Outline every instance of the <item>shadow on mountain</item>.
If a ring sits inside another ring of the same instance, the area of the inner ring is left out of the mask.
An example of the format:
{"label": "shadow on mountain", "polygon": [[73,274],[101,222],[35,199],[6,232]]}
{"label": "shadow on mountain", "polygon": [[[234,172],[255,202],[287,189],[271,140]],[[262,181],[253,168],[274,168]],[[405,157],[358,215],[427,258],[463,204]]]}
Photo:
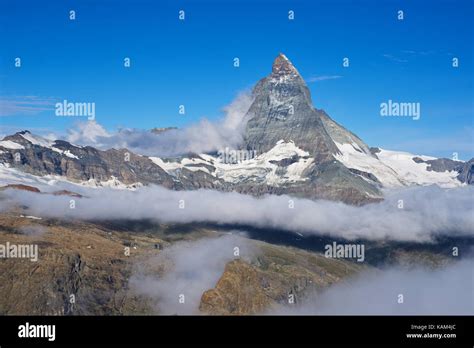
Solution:
{"label": "shadow on mountain", "polygon": [[361,239],[349,240],[327,236],[303,235],[286,230],[270,228],[260,228],[237,224],[193,223],[185,224],[160,224],[150,220],[113,220],[108,221],[94,221],[94,223],[109,229],[126,232],[158,234],[164,237],[171,237],[176,234],[185,235],[191,235],[204,230],[212,230],[222,233],[242,234],[251,239],[262,241],[276,245],[289,246],[300,249],[324,254],[327,245],[338,244],[360,244],[365,246],[365,262],[373,266],[379,267],[394,264],[396,257],[402,253],[409,254],[418,254],[423,253],[444,258],[453,257],[453,248],[456,248],[460,259],[474,254],[474,237],[436,237],[432,243],[391,241],[387,240],[375,241]]}

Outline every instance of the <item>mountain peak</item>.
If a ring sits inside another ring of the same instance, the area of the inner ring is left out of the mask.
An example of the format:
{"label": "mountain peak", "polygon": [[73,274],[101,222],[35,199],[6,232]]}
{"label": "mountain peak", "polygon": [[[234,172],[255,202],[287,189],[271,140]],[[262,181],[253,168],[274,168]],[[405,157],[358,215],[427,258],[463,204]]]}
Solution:
{"label": "mountain peak", "polygon": [[280,53],[274,61],[271,75],[264,78],[258,82],[253,91],[254,100],[246,115],[248,120],[244,137],[247,149],[255,150],[259,154],[269,151],[281,140],[288,142],[292,141],[296,146],[310,154],[317,163],[329,162],[333,161],[333,154],[338,153],[338,149],[326,131],[322,122],[320,112],[316,111],[312,104],[310,92],[304,80],[290,61],[284,54]]}
{"label": "mountain peak", "polygon": [[292,74],[299,74],[298,72],[289,59],[282,53],[280,53],[275,59],[273,63],[272,70],[273,74],[281,75]]}

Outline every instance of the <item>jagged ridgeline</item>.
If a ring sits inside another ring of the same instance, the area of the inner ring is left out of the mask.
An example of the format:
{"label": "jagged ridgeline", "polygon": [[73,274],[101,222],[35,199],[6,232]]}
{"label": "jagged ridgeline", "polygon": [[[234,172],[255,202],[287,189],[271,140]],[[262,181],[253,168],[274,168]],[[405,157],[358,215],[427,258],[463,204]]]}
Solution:
{"label": "jagged ridgeline", "polygon": [[341,154],[332,137],[343,143],[356,143],[367,155],[372,156],[367,146],[356,136],[337,124],[322,110],[318,110],[313,106],[310,92],[304,80],[297,70],[285,55],[279,54],[272,65],[272,73],[258,82],[253,91],[254,101],[248,112],[249,121],[246,128],[245,141],[247,148],[262,153],[269,151],[280,141],[291,142],[297,147],[305,151],[311,159],[311,164],[306,167],[302,175],[307,178],[303,183],[286,188],[294,195],[315,198],[325,198],[345,201],[355,203],[372,199],[379,199],[381,195],[376,185],[370,183],[353,173],[339,162],[335,160],[335,155]]}
{"label": "jagged ridgeline", "polygon": [[[0,143],[0,176],[7,179],[4,184],[22,184],[27,175],[29,183],[41,179],[43,184],[47,175],[83,185],[131,188],[154,184],[175,190],[192,190],[202,188],[239,192],[258,196],[264,194],[286,194],[313,199],[327,199],[353,204],[362,204],[383,199],[381,189],[414,185],[429,185],[434,184],[445,187],[453,187],[473,183],[474,160],[466,162],[415,155],[408,153],[371,148],[358,137],[331,119],[327,113],[314,107],[308,87],[296,68],[285,55],[279,54],[274,61],[270,75],[258,81],[252,92],[253,100],[244,118],[247,122],[241,147],[238,151],[248,151],[253,156],[236,156],[244,160],[227,161],[214,153],[188,154],[173,158],[163,158],[134,153],[127,149],[114,149],[100,150],[90,146],[78,146],[63,140],[51,141],[24,131],[5,137]],[[158,137],[176,129],[163,128],[150,131]]]}

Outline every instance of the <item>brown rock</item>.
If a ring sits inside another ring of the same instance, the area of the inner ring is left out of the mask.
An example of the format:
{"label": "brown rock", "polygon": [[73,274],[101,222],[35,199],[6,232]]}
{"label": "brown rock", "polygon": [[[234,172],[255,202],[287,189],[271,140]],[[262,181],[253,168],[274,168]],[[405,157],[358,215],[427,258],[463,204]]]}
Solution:
{"label": "brown rock", "polygon": [[52,193],[53,195],[60,196],[67,195],[65,196],[70,196],[80,198],[84,197],[82,195],[75,192],[74,192],[67,190],[60,190]]}
{"label": "brown rock", "polygon": [[235,260],[228,263],[223,274],[219,280],[215,288],[204,292],[201,299],[200,310],[204,312],[212,314],[229,315],[255,314],[260,313],[267,308],[271,301],[266,295],[262,287],[260,286],[261,280],[257,271],[254,267],[243,261],[239,260]]}
{"label": "brown rock", "polygon": [[0,188],[3,190],[11,188],[12,189],[22,190],[26,191],[35,192],[39,193],[40,191],[38,188],[31,186],[20,184],[9,184]]}

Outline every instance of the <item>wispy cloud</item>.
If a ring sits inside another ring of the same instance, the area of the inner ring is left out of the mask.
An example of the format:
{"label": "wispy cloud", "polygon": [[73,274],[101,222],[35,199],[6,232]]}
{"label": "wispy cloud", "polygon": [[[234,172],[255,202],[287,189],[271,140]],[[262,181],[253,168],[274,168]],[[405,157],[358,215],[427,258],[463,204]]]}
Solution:
{"label": "wispy cloud", "polygon": [[433,50],[429,50],[425,51],[421,50],[402,50],[401,52],[405,54],[423,56],[437,54],[438,52]]}
{"label": "wispy cloud", "polygon": [[383,57],[393,62],[398,63],[406,63],[411,60],[423,57],[435,55],[453,55],[445,51],[425,50],[418,50],[404,49],[406,50],[401,50],[396,53],[386,53],[382,54]]}
{"label": "wispy cloud", "polygon": [[[151,298],[159,314],[198,314],[202,294],[207,290],[214,287],[221,276],[227,263],[236,258],[250,260],[254,253],[258,252],[257,248],[246,239],[236,235],[226,235],[216,238],[206,238],[196,241],[189,241],[179,242],[165,249],[156,256],[137,264],[134,273],[130,279],[130,287],[137,293]],[[147,268],[156,269],[160,266],[164,268],[164,274],[160,276],[155,273],[147,274]],[[235,247],[239,247],[239,257],[234,254]],[[178,300],[180,295],[184,296],[182,304]]]}
{"label": "wispy cloud", "polygon": [[173,129],[157,135],[147,130],[133,129],[121,129],[115,132],[109,132],[99,124],[93,121],[78,123],[73,128],[68,130],[67,140],[76,144],[93,146],[100,149],[125,148],[144,155],[163,156],[174,156],[189,153],[200,153],[221,150],[227,146],[236,147],[242,142],[247,120],[247,112],[253,100],[249,92],[242,92],[228,105],[223,110],[225,116],[215,122],[204,118],[181,129]]}
{"label": "wispy cloud", "polygon": [[400,63],[404,63],[408,62],[408,60],[399,56],[396,56],[392,54],[383,54],[383,58],[384,57],[389,60],[393,62]]}
{"label": "wispy cloud", "polygon": [[54,109],[55,99],[50,97],[30,96],[16,96],[8,97],[2,96],[0,99],[0,116],[28,115],[34,115],[39,113],[43,111],[52,110]]}
{"label": "wispy cloud", "polygon": [[339,79],[343,77],[344,76],[338,75],[323,75],[319,76],[313,76],[308,78],[306,82],[311,83],[321,81]]}

